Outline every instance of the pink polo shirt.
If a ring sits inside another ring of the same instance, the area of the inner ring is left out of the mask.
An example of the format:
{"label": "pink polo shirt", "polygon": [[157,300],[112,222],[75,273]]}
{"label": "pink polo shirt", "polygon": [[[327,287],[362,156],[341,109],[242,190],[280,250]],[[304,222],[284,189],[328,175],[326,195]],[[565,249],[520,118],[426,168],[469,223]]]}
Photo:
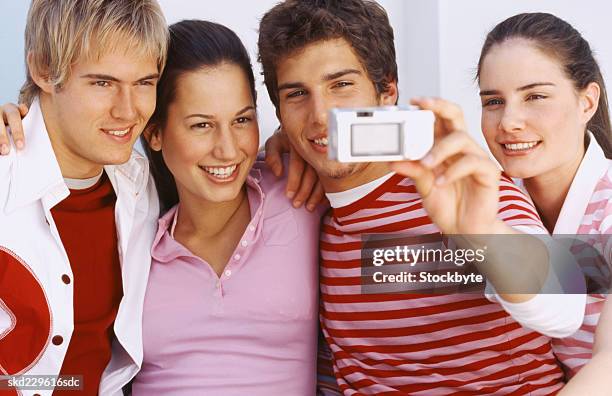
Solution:
{"label": "pink polo shirt", "polygon": [[159,220],[159,228],[152,250],[152,264],[143,312],[143,336],[144,358],[142,369],[133,382],[133,395],[313,395],[315,391],[316,371],[318,300],[318,240],[320,215],[294,209],[284,194],[285,181],[279,181],[262,165],[257,164],[246,181],[252,218],[220,279],[205,261],[194,255],[171,236],[170,228],[177,211],[176,206]]}

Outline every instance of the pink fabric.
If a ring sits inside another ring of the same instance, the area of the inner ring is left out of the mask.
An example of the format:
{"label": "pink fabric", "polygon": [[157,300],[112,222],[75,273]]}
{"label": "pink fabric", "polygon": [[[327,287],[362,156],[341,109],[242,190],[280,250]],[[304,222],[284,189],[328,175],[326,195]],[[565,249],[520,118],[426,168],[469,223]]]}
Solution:
{"label": "pink fabric", "polygon": [[[599,181],[590,199],[582,220],[576,233],[583,236],[589,235],[588,243],[603,255],[608,264],[612,262],[612,250],[610,233],[612,235],[612,167],[605,174]],[[591,358],[595,331],[607,295],[587,295],[587,302],[583,324],[579,330],[571,336],[566,338],[553,340],[553,349],[557,357],[563,364],[569,378],[573,377]],[[587,264],[583,265],[586,272],[588,264],[592,264],[592,260],[587,260]]]}
{"label": "pink fabric", "polygon": [[318,240],[320,215],[294,209],[284,194],[285,182],[276,180],[264,167],[252,171],[247,183],[252,219],[220,279],[209,265],[172,238],[169,233],[176,207],[160,219],[158,232],[152,251],[153,260],[145,302],[143,327],[144,355],[143,366],[133,385],[133,395],[311,395],[315,393],[315,382],[318,305]]}
{"label": "pink fabric", "polygon": [[[612,161],[606,158],[604,152],[590,133],[590,143],[569,189],[553,231],[554,235],[580,235],[580,242],[574,243],[570,248],[585,272],[595,276],[601,272],[605,276],[599,280],[606,282],[604,262],[595,264],[591,256],[593,249],[600,254],[609,266],[612,261],[612,217]],[[595,331],[607,295],[592,294],[587,296],[585,314],[582,326],[578,331],[569,337],[552,340],[553,351],[561,363],[569,379],[579,371],[591,358]],[[521,179],[516,179],[517,183],[526,194],[528,193]]]}

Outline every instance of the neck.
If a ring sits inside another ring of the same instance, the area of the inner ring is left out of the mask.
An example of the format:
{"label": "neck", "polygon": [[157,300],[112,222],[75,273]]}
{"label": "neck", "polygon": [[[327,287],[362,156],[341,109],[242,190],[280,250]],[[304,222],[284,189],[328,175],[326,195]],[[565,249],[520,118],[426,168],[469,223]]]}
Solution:
{"label": "neck", "polygon": [[384,162],[371,162],[369,163],[359,163],[349,175],[340,178],[324,177],[320,177],[323,188],[326,193],[332,193],[346,191],[360,186],[377,179],[391,172],[388,163]]}
{"label": "neck", "polygon": [[41,111],[54,153],[60,168],[63,177],[71,179],[85,179],[94,177],[102,172],[104,166],[92,162],[82,157],[75,153],[66,146],[62,139],[62,134],[59,126],[57,114],[53,111],[52,98],[47,94],[41,93],[39,97]]}
{"label": "neck", "polygon": [[529,178],[523,180],[525,187],[529,193],[547,230],[552,234],[567,195],[585,153],[584,147],[575,158],[575,159],[546,173]]}
{"label": "neck", "polygon": [[[213,202],[179,191],[180,208],[175,232],[188,235],[198,235],[204,238],[210,238],[216,236],[225,229],[228,224],[234,220],[239,210],[244,204],[248,204],[246,188],[246,183],[235,198],[231,201],[221,202]],[[250,216],[248,209],[245,213]]]}

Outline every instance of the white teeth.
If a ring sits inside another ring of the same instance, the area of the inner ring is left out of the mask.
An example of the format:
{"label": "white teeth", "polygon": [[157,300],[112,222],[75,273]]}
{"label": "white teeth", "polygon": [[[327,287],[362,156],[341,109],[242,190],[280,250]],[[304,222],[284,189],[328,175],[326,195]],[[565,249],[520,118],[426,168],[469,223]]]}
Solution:
{"label": "white teeth", "polygon": [[539,143],[537,142],[525,142],[527,143],[522,143],[504,144],[504,147],[509,150],[519,151],[520,150],[526,150],[531,148],[537,145]]}
{"label": "white teeth", "polygon": [[122,130],[118,130],[108,131],[106,132],[114,136],[124,136],[129,132],[129,128]]}
{"label": "white teeth", "polygon": [[233,166],[225,167],[204,167],[202,168],[210,174],[218,178],[222,179],[229,178],[237,168],[237,165],[231,165]]}
{"label": "white teeth", "polygon": [[328,146],[328,139],[327,137],[323,137],[325,138],[314,139],[314,143],[320,146],[324,146],[324,147]]}

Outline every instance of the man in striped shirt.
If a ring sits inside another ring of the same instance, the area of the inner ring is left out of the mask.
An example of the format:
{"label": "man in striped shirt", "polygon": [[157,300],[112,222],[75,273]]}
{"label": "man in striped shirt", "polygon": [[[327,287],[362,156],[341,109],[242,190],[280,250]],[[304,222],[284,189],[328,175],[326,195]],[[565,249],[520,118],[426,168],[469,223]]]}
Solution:
{"label": "man in striped shirt", "polygon": [[[397,234],[415,236],[450,234],[503,234],[519,232],[545,232],[534,209],[509,179],[503,178],[484,152],[466,134],[460,110],[441,100],[417,100],[416,104],[436,113],[436,144],[430,155],[420,162],[402,164],[398,169],[410,178],[393,173],[385,163],[340,164],[327,158],[327,115],[330,108],[395,105],[398,95],[393,32],[384,9],[374,2],[362,0],[330,1],[306,1],[288,0],[276,6],[263,16],[260,27],[259,50],[267,88],[285,132],[294,148],[316,171],[333,209],[324,220],[321,237],[321,326],[332,355],[334,376],[341,391],[346,395],[371,394],[553,394],[562,387],[563,374],[551,351],[550,338],[522,326],[517,321],[553,336],[565,336],[576,330],[582,319],[585,297],[557,300],[540,295],[492,295],[489,300],[482,294],[365,294],[362,290],[362,250],[366,235]],[[499,271],[484,272],[495,288],[517,274],[518,263],[504,265],[493,258],[486,263]]]}

